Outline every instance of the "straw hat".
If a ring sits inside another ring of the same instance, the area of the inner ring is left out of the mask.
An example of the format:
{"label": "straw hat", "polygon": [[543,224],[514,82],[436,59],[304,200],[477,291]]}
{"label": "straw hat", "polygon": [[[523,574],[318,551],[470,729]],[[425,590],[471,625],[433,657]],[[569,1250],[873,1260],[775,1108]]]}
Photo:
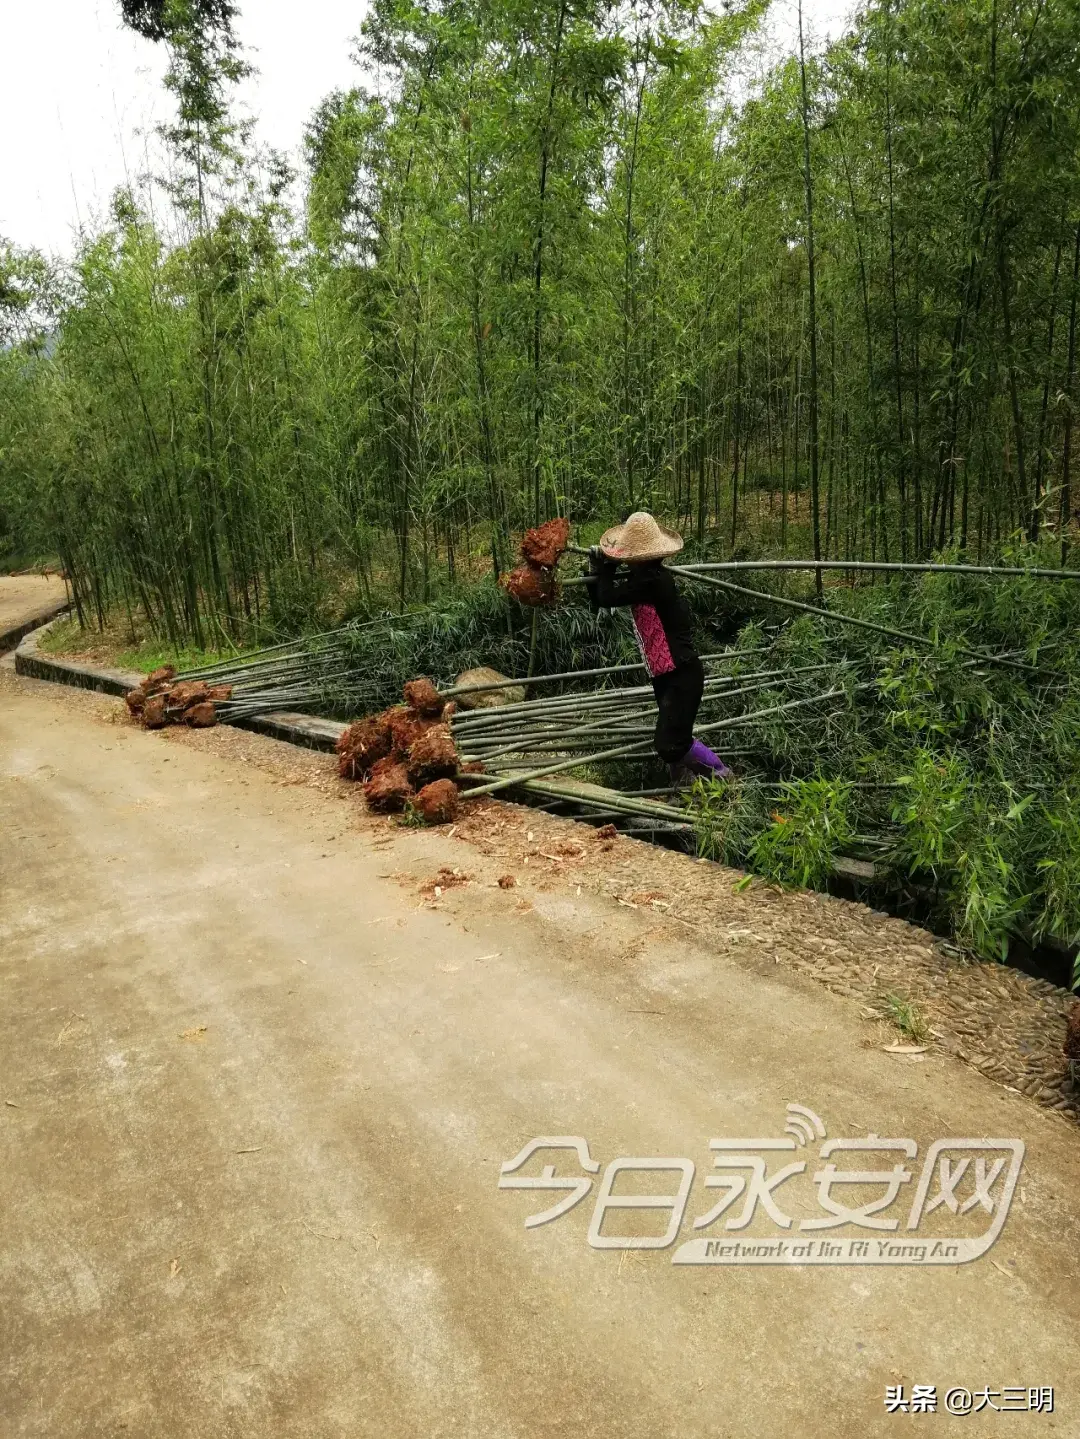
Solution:
{"label": "straw hat", "polygon": [[677,533],[659,524],[654,517],[646,512],[634,512],[623,524],[609,529],[600,539],[599,546],[602,552],[612,559],[634,562],[661,559],[675,554],[683,548],[683,540]]}

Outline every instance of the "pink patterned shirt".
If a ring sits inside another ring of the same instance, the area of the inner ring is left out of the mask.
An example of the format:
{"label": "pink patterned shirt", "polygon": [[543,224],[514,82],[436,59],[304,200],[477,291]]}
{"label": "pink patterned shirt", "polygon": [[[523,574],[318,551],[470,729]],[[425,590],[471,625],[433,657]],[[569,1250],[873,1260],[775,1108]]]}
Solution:
{"label": "pink patterned shirt", "polygon": [[676,668],[663,624],[655,607],[649,603],[631,605],[631,614],[638,643],[648,674],[652,678],[669,673]]}

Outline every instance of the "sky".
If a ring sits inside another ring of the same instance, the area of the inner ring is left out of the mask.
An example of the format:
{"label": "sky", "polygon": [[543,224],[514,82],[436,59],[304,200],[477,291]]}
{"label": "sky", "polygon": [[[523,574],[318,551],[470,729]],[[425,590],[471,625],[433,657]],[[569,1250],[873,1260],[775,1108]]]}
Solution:
{"label": "sky", "polygon": [[[170,98],[161,86],[166,61],[160,48],[122,28],[118,0],[44,0],[6,8],[0,82],[0,238],[57,255],[71,253],[80,225],[92,228],[116,188],[152,168],[153,128],[171,116]],[[241,104],[256,117],[258,141],[286,153],[298,164],[304,127],[318,103],[330,91],[357,83],[360,75],[350,58],[365,9],[365,0],[263,0],[241,0],[237,35],[259,73],[241,87]],[[851,8],[850,0],[803,0],[808,31],[820,41],[838,33]],[[774,0],[770,27],[780,43],[791,43],[797,14],[792,0]]]}

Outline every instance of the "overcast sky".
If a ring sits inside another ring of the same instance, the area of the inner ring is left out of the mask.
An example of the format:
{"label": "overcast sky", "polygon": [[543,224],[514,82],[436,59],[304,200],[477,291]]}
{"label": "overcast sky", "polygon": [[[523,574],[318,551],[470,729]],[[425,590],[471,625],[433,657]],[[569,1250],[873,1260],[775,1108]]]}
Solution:
{"label": "overcast sky", "polygon": [[[123,29],[119,19],[119,0],[39,0],[35,4],[5,5],[3,58],[0,67],[0,238],[57,253],[70,252],[78,225],[88,225],[106,209],[114,188],[148,169],[147,143],[155,125],[170,117],[169,98],[160,85],[165,62],[161,49]],[[243,87],[243,101],[258,118],[258,140],[298,158],[303,128],[318,102],[331,90],[356,83],[357,73],[349,58],[365,10],[365,0],[246,0],[240,0],[239,38],[260,74]],[[803,0],[808,26],[819,40],[838,31],[851,8],[850,0]],[[774,0],[774,26],[782,37],[790,38],[796,10],[790,0]]]}

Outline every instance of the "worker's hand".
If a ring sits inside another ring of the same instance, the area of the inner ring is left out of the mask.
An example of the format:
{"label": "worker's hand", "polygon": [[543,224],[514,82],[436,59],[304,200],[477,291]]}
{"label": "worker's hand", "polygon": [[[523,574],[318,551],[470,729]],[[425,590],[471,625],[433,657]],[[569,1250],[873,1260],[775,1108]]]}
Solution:
{"label": "worker's hand", "polygon": [[609,559],[597,545],[590,547],[588,552],[590,571],[594,574],[600,573],[607,569],[614,567],[615,562]]}

